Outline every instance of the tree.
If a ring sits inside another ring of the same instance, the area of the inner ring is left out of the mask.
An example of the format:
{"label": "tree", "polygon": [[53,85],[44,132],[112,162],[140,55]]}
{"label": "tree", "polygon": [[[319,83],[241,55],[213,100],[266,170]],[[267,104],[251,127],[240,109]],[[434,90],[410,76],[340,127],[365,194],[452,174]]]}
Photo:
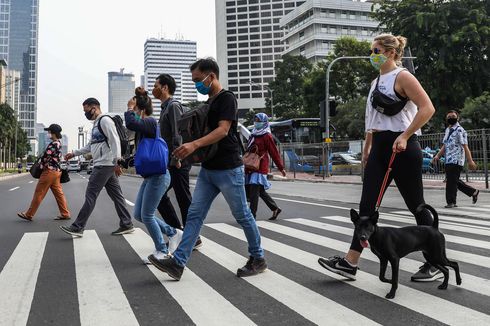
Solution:
{"label": "tree", "polygon": [[486,91],[481,96],[474,98],[468,98],[465,102],[463,110],[461,111],[462,123],[466,129],[471,129],[490,128],[490,92]]}
{"label": "tree", "polygon": [[[20,124],[16,120],[15,116],[14,111],[8,104],[5,103],[0,105],[0,142],[2,151],[10,150],[10,158],[16,161],[15,152],[14,154],[15,149],[14,142],[15,137],[16,123],[17,125],[17,157],[23,157],[27,154],[30,149],[30,145],[25,131],[21,128]],[[7,160],[9,156],[8,154],[4,156]]]}
{"label": "tree", "polygon": [[252,109],[249,109],[245,115],[245,119],[244,123],[243,123],[245,127],[247,127],[251,125],[253,125],[256,112]]}
{"label": "tree", "polygon": [[[304,56],[294,56],[286,55],[282,57],[282,61],[277,61],[275,67],[276,79],[268,84],[273,93],[274,115],[279,118],[291,118],[300,117],[304,114],[303,87],[304,80],[311,70],[312,65]],[[266,107],[270,110],[271,103],[270,94],[266,99]]]}
{"label": "tree", "polygon": [[364,139],[365,121],[365,115],[366,101],[367,97],[358,97],[358,98],[350,100],[336,107],[338,112],[336,116],[331,118],[331,123],[336,127],[336,138],[360,139]]}
{"label": "tree", "polygon": [[373,15],[387,31],[407,37],[410,48],[413,56],[418,58],[414,61],[417,77],[431,98],[437,110],[436,116],[428,126],[431,131],[439,131],[447,110],[462,107],[466,98],[472,98],[480,96],[484,91],[490,89],[490,1],[472,0],[459,0],[455,1],[439,0],[411,0],[397,1],[381,0]]}

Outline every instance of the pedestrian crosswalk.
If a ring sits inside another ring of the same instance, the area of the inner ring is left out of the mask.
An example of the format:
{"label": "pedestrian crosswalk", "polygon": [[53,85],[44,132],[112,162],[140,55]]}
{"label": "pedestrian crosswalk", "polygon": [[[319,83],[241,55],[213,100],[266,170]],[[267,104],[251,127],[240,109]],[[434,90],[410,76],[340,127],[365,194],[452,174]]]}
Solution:
{"label": "pedestrian crosswalk", "polygon": [[[246,238],[238,225],[231,223],[209,223],[204,226],[202,232],[203,248],[198,252],[194,252],[181,280],[176,282],[152,266],[143,264],[142,259],[153,251],[153,242],[144,230],[137,228],[134,233],[108,239],[97,230],[86,230],[83,238],[65,239],[73,244],[73,255],[66,261],[74,264],[78,313],[73,314],[74,321],[54,320],[51,324],[70,325],[120,325],[167,324],[169,319],[178,320],[177,324],[214,325],[342,325],[411,324],[490,325],[490,228],[489,221],[468,217],[441,216],[440,229],[446,235],[448,257],[460,262],[463,283],[457,287],[452,271],[448,290],[437,290],[437,283],[410,283],[410,275],[418,270],[423,261],[421,253],[412,254],[400,261],[400,283],[395,300],[384,299],[390,285],[378,281],[379,260],[369,249],[363,253],[356,281],[349,281],[322,268],[317,262],[319,256],[341,255],[349,248],[352,226],[349,218],[334,215],[311,218],[293,218],[275,222],[258,221],[269,269],[264,273],[254,277],[241,279],[233,275],[247,261]],[[36,287],[44,258],[51,254],[48,243],[55,240],[52,234],[47,232],[26,232],[0,271],[0,325],[20,325],[33,324],[29,317],[36,297],[48,297]],[[413,224],[414,220],[401,212],[380,214],[380,225],[396,227]],[[156,288],[158,296],[165,297],[166,306],[152,306],[152,293]],[[63,268],[64,257],[59,257],[60,268]],[[146,289],[139,292],[135,288]]]}
{"label": "pedestrian crosswalk", "polygon": [[[483,219],[489,221],[490,219],[490,205],[482,205],[477,206],[473,205],[473,206],[466,205],[464,206],[460,206],[453,208],[449,209],[443,208],[439,208],[437,209],[440,214],[445,214],[450,216],[454,215],[470,217],[478,218]],[[393,213],[402,214],[410,214],[405,211],[397,211]]]}

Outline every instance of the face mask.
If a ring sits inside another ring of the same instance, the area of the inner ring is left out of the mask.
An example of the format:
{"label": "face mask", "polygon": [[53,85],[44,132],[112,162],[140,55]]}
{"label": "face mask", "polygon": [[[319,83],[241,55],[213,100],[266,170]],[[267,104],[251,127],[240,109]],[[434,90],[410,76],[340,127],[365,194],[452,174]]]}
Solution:
{"label": "face mask", "polygon": [[384,63],[388,60],[388,58],[382,54],[378,54],[372,53],[370,56],[370,61],[372,65],[375,69],[379,70]]}
{"label": "face mask", "polygon": [[457,118],[449,118],[448,117],[447,122],[449,125],[453,125],[457,123]]}
{"label": "face mask", "polygon": [[160,99],[160,96],[161,98],[162,93],[161,89],[158,87],[154,87],[152,91],[152,94],[155,98]]}
{"label": "face mask", "polygon": [[93,114],[91,109],[90,111],[86,112],[85,111],[85,116],[88,120],[92,120],[93,118]]}
{"label": "face mask", "polygon": [[254,122],[254,125],[255,129],[262,129],[264,127],[265,123],[263,122]]}
{"label": "face mask", "polygon": [[135,119],[138,120],[136,121],[141,120],[141,116],[139,114],[135,113]]}
{"label": "face mask", "polygon": [[208,95],[211,89],[212,82],[208,85],[210,86],[205,86],[204,82],[209,76],[209,75],[202,81],[196,82],[195,85],[196,88],[199,93],[203,95]]}

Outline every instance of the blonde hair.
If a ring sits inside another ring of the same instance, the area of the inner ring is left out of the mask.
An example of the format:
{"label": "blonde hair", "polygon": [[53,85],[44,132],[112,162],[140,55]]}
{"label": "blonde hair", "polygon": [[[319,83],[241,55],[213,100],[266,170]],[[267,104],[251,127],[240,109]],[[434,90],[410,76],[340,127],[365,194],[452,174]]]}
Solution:
{"label": "blonde hair", "polygon": [[405,47],[407,43],[407,38],[400,36],[395,36],[391,34],[381,34],[374,38],[374,41],[379,43],[386,51],[395,50],[395,55],[394,59],[397,64],[400,64],[402,59]]}

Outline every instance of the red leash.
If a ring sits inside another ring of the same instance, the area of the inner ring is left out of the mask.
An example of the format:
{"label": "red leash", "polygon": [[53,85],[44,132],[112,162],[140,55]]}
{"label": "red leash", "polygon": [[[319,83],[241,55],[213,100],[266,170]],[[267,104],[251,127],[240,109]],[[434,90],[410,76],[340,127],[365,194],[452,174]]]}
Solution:
{"label": "red leash", "polygon": [[393,152],[389,162],[388,168],[383,181],[379,195],[377,200],[376,207],[376,211],[378,211],[381,204],[382,199],[384,195],[385,189],[386,188],[389,175],[392,169],[392,165],[394,161],[396,154],[396,152]]}

